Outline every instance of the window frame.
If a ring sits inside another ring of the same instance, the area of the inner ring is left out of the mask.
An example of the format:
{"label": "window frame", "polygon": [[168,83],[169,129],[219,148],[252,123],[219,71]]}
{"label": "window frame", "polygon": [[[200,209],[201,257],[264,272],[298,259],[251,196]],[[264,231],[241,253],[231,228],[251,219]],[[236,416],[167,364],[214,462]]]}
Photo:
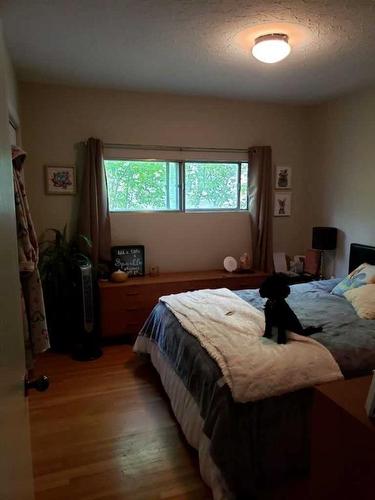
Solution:
{"label": "window frame", "polygon": [[[187,209],[184,206],[184,210],[186,213],[195,212],[243,212],[248,210],[248,197],[247,199],[246,208],[241,209],[241,171],[243,162],[248,164],[248,161],[232,161],[228,160],[224,161],[216,160],[183,160],[183,183],[185,189],[185,166],[186,163],[219,164],[237,164],[237,206],[234,208],[215,208]],[[183,200],[185,205],[185,190],[184,188],[184,196]]]}
{"label": "window frame", "polygon": [[[159,209],[129,210],[110,210],[109,208],[109,213],[115,213],[138,214],[142,213],[146,214],[171,213],[181,213],[181,183],[181,160],[166,159],[154,158],[139,158],[113,157],[105,156],[104,159],[104,166],[106,161],[128,161],[149,162],[170,163],[174,163],[178,164],[178,184],[179,208],[175,209]],[[108,206],[109,204],[109,198],[108,200]]]}
{"label": "window frame", "polygon": [[[108,156],[104,158],[104,163],[107,161],[134,161],[176,163],[178,164],[178,172],[179,176],[178,181],[178,186],[179,208],[175,209],[165,209],[157,210],[153,209],[143,210],[109,210],[110,213],[120,213],[135,214],[143,213],[147,214],[170,213],[227,213],[244,213],[248,212],[249,203],[248,196],[246,198],[246,208],[241,208],[241,180],[242,164],[246,163],[248,166],[248,176],[249,174],[249,167],[248,160],[200,160],[180,159],[132,158],[120,157],[112,158]],[[205,164],[209,163],[226,164],[237,164],[237,208],[218,208],[186,209],[185,198],[185,163],[200,163]]]}

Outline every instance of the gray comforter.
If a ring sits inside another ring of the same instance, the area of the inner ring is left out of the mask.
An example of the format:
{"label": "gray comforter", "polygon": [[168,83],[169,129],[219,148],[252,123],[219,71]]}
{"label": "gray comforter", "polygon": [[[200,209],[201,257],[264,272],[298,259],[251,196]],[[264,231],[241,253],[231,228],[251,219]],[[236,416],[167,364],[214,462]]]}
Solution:
{"label": "gray comforter", "polygon": [[[306,471],[308,467],[309,443],[309,409],[312,403],[311,388],[247,404],[234,403],[229,388],[219,382],[222,376],[219,368],[195,338],[185,331],[174,316],[161,302],[155,308],[140,333],[156,343],[197,403],[204,422],[204,432],[211,441],[210,454],[221,472],[229,489],[237,499],[251,499],[262,486]],[[312,336],[328,348],[338,363],[344,375],[351,376],[366,373],[375,368],[375,321],[360,320],[348,300],[329,294],[338,280],[329,280],[293,286],[288,301],[304,326],[323,326],[323,332]],[[236,292],[239,296],[259,309],[263,308],[264,302],[256,290]]]}

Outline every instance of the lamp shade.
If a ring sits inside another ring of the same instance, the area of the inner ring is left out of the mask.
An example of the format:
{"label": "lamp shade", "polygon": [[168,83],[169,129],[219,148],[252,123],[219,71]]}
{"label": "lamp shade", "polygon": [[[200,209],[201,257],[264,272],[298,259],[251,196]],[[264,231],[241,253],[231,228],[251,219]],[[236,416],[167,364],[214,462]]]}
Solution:
{"label": "lamp shade", "polygon": [[337,228],[329,227],[313,227],[312,248],[320,250],[332,250],[336,248],[337,238]]}

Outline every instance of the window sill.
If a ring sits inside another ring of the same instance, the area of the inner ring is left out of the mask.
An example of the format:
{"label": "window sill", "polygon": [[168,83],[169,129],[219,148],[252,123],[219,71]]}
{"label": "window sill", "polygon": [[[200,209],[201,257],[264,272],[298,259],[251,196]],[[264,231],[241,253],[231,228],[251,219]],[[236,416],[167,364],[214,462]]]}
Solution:
{"label": "window sill", "polygon": [[154,210],[132,211],[128,211],[116,210],[108,211],[112,214],[126,214],[130,215],[135,214],[139,215],[140,214],[144,214],[148,215],[153,214],[196,214],[213,214],[226,213],[249,214],[248,210],[242,209],[243,210],[231,209],[226,210],[222,209],[202,210],[157,210],[159,211]]}

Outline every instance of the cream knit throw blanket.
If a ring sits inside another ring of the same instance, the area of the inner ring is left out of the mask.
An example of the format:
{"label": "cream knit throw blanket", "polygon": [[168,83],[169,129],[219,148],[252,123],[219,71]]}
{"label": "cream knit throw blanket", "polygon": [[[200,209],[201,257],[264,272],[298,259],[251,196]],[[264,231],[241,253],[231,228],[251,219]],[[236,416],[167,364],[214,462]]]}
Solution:
{"label": "cream knit throw blanket", "polygon": [[321,383],[341,379],[342,375],[338,365],[328,350],[322,345],[310,338],[291,333],[288,334],[289,342],[285,345],[279,345],[269,339],[263,338],[264,326],[264,314],[227,289],[204,290],[164,296],[159,299],[171,310],[185,330],[198,339],[201,345],[218,364],[236,402],[254,401],[282,394]]}

